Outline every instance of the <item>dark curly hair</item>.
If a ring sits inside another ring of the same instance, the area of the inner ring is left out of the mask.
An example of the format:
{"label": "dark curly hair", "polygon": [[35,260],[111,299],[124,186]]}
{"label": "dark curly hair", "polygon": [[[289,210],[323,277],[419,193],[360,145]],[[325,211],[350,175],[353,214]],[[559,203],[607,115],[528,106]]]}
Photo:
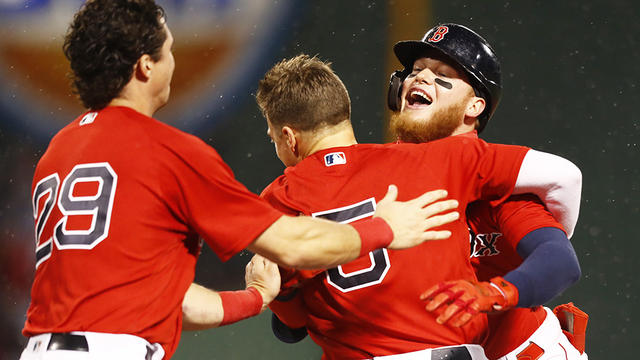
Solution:
{"label": "dark curly hair", "polygon": [[134,65],[142,55],[147,54],[155,61],[160,60],[162,46],[167,37],[162,20],[165,16],[164,10],[152,0],[91,0],[86,2],[75,16],[66,34],[63,49],[65,55],[70,62],[72,83],[74,91],[79,97],[85,107],[92,110],[98,110],[107,106],[122,90],[132,77]]}

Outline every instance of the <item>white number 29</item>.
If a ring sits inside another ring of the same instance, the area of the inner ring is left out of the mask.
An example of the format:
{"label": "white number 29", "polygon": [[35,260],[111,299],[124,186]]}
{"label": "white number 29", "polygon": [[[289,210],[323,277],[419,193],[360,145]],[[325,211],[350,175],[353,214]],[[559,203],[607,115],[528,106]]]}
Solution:
{"label": "white number 29", "polygon": [[[43,262],[51,256],[53,241],[59,250],[70,249],[84,249],[89,250],[93,248],[108,236],[111,215],[117,182],[117,175],[109,163],[93,163],[76,165],[65,178],[60,186],[59,175],[55,173],[44,178],[36,184],[32,199],[35,223],[36,247],[36,268]],[[86,230],[68,230],[66,226],[69,217],[74,215],[90,215],[92,220],[90,228]],[[55,224],[50,238],[41,243],[42,233],[51,213],[56,205],[63,217]],[[77,184],[98,182],[98,190],[93,196],[75,196],[73,190]],[[41,206],[41,200],[44,196],[46,199]],[[61,195],[57,196],[59,189]]]}

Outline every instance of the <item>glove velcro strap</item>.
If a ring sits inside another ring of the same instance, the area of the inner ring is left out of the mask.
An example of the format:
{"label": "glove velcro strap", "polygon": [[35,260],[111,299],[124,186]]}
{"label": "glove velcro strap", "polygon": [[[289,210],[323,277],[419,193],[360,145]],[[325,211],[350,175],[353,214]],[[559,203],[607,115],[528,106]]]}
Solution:
{"label": "glove velcro strap", "polygon": [[495,277],[490,280],[490,284],[504,297],[504,303],[498,304],[502,310],[516,306],[518,302],[518,289],[512,284],[501,277]]}

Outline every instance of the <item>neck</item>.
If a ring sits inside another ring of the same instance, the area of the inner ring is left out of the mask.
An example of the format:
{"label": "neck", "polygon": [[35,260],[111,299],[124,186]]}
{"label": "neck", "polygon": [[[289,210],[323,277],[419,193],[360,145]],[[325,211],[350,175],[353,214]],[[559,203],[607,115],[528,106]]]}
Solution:
{"label": "neck", "polygon": [[130,83],[124,87],[120,94],[109,103],[109,106],[121,106],[130,108],[151,118],[157,109],[151,101],[149,101],[143,90],[131,83]]}
{"label": "neck", "polygon": [[351,146],[357,143],[350,120],[346,120],[337,125],[316,130],[309,134],[309,146],[306,146],[305,149],[301,149],[302,158],[309,156],[316,152],[327,149],[337,147]]}
{"label": "neck", "polygon": [[463,134],[471,132],[475,130],[475,121],[471,124],[465,122],[463,123],[454,130],[451,135],[452,136]]}

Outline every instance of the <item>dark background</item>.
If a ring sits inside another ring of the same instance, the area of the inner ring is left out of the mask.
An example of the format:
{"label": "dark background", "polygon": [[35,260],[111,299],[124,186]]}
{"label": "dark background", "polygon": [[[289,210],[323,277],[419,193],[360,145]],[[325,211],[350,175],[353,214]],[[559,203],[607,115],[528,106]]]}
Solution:
{"label": "dark background", "polygon": [[[583,172],[583,192],[580,218],[572,241],[581,263],[583,275],[578,283],[548,305],[572,301],[590,315],[587,337],[587,351],[591,359],[633,358],[638,332],[638,288],[636,256],[640,249],[638,242],[640,195],[639,161],[640,121],[637,108],[639,101],[640,26],[637,22],[640,4],[632,1],[514,1],[510,2],[492,1],[339,1],[304,2],[286,25],[286,36],[265,62],[265,70],[277,60],[302,53],[315,54],[331,62],[351,93],[354,129],[361,143],[385,141],[384,124],[388,112],[384,104],[389,73],[398,65],[391,56],[391,45],[398,40],[421,37],[428,28],[440,22],[457,22],[478,31],[491,43],[502,60],[504,97],[496,113],[482,135],[487,141],[525,145],[571,159]],[[47,143],[18,127],[0,123],[0,230],[2,245],[0,252],[0,278],[1,292],[0,357],[15,358],[24,341],[20,334],[28,299],[33,267],[32,222],[29,203],[32,169]],[[196,133],[217,149],[234,171],[238,179],[254,192],[258,192],[283,171],[266,136],[266,126],[251,95],[256,85],[240,97],[220,122]],[[269,330],[269,313],[224,328],[184,334],[175,359],[279,358],[319,358],[320,351],[308,340],[295,346],[278,343]],[[207,249],[198,264],[196,281],[221,290],[242,288],[244,267],[250,254],[242,254],[223,264]]]}

